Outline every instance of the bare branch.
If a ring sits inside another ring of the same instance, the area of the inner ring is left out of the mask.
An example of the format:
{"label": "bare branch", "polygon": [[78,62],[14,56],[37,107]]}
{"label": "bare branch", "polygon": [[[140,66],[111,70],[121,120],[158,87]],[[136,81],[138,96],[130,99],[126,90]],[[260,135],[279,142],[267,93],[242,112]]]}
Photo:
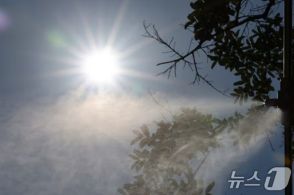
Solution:
{"label": "bare branch", "polygon": [[[150,38],[158,42],[164,46],[169,50],[164,53],[171,53],[175,54],[176,58],[171,60],[158,63],[157,66],[164,65],[169,65],[166,69],[158,74],[159,75],[167,74],[169,79],[173,70],[175,78],[176,76],[178,62],[179,63],[183,62],[184,66],[188,65],[193,72],[195,71],[194,79],[192,83],[193,84],[198,83],[202,80],[203,82],[207,84],[215,90],[223,95],[228,96],[226,93],[220,90],[212,84],[212,82],[206,79],[206,77],[200,74],[198,70],[195,54],[198,50],[201,50],[205,52],[204,49],[209,47],[213,44],[209,44],[202,47],[202,43],[199,43],[196,47],[192,49],[190,48],[192,43],[192,40],[190,43],[188,52],[185,53],[187,54],[182,54],[176,50],[174,46],[171,45],[175,42],[173,37],[170,41],[165,41],[160,35],[158,31],[154,25],[152,25],[152,30],[150,30],[151,25],[146,25],[146,23],[143,23],[143,24],[145,31],[145,37]],[[193,62],[190,62],[187,58],[191,55]]]}

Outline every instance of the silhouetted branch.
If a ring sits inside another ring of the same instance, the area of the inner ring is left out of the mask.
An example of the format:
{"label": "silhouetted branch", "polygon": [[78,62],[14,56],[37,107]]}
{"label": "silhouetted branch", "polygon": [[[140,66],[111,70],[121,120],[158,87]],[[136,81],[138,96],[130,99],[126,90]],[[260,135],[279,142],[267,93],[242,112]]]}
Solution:
{"label": "silhouetted branch", "polygon": [[[198,83],[202,81],[223,95],[228,96],[224,90],[220,90],[199,71],[199,63],[195,56],[199,52],[209,59],[211,63],[211,69],[218,65],[222,66],[241,78],[238,82],[234,83],[234,90],[231,94],[236,100],[241,102],[245,100],[249,97],[253,97],[256,100],[262,100],[267,96],[267,92],[273,90],[272,82],[267,78],[256,81],[253,84],[261,87],[254,87],[251,80],[258,77],[258,69],[255,69],[247,74],[243,67],[248,66],[250,60],[254,66],[259,66],[264,75],[270,75],[270,77],[275,78],[275,73],[279,71],[278,63],[275,62],[278,58],[271,57],[259,58],[264,48],[269,52],[278,53],[276,48],[280,46],[279,31],[281,19],[279,13],[272,18],[272,8],[284,0],[264,0],[262,4],[253,5],[253,1],[247,0],[240,0],[235,2],[217,1],[208,2],[204,1],[195,1],[190,4],[193,10],[188,16],[188,22],[183,26],[193,33],[193,38],[190,42],[187,51],[182,52],[175,47],[175,41],[173,37],[169,41],[162,38],[155,26],[143,24],[145,31],[145,36],[154,40],[164,46],[168,50],[164,53],[172,54],[172,59],[160,62],[156,66],[165,66],[165,69],[158,75],[166,74],[170,77],[172,73],[176,76],[179,64],[183,65],[184,69],[187,65],[193,74],[194,78],[192,84]],[[211,14],[206,17],[206,13],[217,12],[223,7],[225,13],[216,18]],[[267,43],[271,48],[258,46],[259,42],[267,38],[272,43]],[[272,62],[269,66],[275,67],[267,70],[262,69],[264,63],[269,64],[268,61]],[[264,92],[256,90],[262,87],[266,88]],[[266,31],[271,28],[271,34]],[[267,37],[263,39],[263,32]],[[246,7],[250,3],[251,8]],[[206,18],[207,22],[201,21]]]}
{"label": "silhouetted branch", "polygon": [[[168,74],[168,78],[169,78],[173,70],[176,78],[176,72],[177,66],[179,63],[183,63],[185,67],[187,65],[190,67],[191,71],[195,71],[194,79],[192,83],[193,84],[200,82],[201,80],[205,83],[207,84],[215,90],[225,96],[228,96],[225,92],[220,90],[211,83],[213,82],[210,81],[204,76],[199,73],[195,56],[195,52],[199,50],[203,50],[209,47],[213,44],[208,44],[203,46],[201,43],[197,46],[191,50],[192,40],[190,42],[188,52],[184,55],[177,51],[174,44],[175,44],[174,38],[173,38],[169,41],[164,40],[160,35],[158,31],[154,25],[147,25],[144,21],[143,25],[145,30],[145,37],[150,38],[158,42],[168,49],[169,50],[164,53],[172,53],[176,56],[177,56],[175,59],[158,63],[157,66],[166,65],[170,65],[165,69],[157,75]],[[186,59],[189,57],[192,57],[192,62]],[[149,29],[152,28],[151,30]]]}

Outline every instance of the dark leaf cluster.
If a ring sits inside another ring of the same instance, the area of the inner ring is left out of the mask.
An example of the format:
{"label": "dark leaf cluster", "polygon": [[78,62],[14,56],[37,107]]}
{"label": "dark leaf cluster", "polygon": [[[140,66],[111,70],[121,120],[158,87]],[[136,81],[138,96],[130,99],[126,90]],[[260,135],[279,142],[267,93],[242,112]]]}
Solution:
{"label": "dark leaf cluster", "polygon": [[192,28],[194,34],[194,38],[201,43],[210,42],[214,43],[211,47],[207,49],[207,57],[212,61],[211,68],[219,65],[232,72],[240,79],[234,83],[235,88],[231,94],[235,97],[237,101],[243,101],[250,97],[256,100],[263,101],[268,97],[268,93],[274,90],[272,80],[280,77],[282,70],[282,18],[278,12],[274,16],[271,11],[278,2],[274,0],[265,0],[263,4],[258,6],[257,12],[249,11],[248,4],[248,0],[198,0],[191,3],[192,12],[188,17],[188,21],[185,26],[187,28]]}
{"label": "dark leaf cluster", "polygon": [[173,69],[175,72],[179,63],[183,63],[185,67],[188,64],[195,76],[195,81],[203,81],[215,89],[221,92],[198,71],[199,60],[195,56],[200,53],[207,57],[211,69],[220,66],[233,73],[236,77],[231,94],[237,101],[242,102],[249,98],[256,100],[263,101],[268,98],[269,92],[274,90],[273,80],[280,80],[282,72],[283,49],[282,48],[283,27],[282,25],[283,19],[279,13],[280,9],[277,9],[282,0],[199,0],[190,3],[192,10],[184,27],[193,33],[193,41],[190,45],[188,51],[184,53],[176,50],[170,42],[163,39],[156,30],[151,31],[145,27],[148,37],[154,39],[168,49],[169,53],[173,53],[173,59],[159,63],[158,65],[166,65],[167,67],[163,73],[170,73]]}

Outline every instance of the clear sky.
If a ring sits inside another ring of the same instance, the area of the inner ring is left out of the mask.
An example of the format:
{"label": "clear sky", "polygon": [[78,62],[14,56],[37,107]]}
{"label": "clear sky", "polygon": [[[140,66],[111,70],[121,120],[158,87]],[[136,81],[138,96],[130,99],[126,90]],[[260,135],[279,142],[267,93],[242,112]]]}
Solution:
{"label": "clear sky", "polygon": [[[163,49],[160,45],[142,36],[144,33],[143,22],[155,24],[164,37],[168,39],[174,36],[180,50],[186,49],[190,39],[190,33],[185,31],[182,26],[186,21],[186,17],[190,10],[189,1],[175,0],[51,0],[0,0],[0,148],[0,194],[6,195],[85,194],[117,194],[117,189],[132,179],[132,173],[129,169],[131,163],[128,154],[132,149],[129,143],[133,137],[132,130],[143,124],[149,124],[169,114],[158,104],[154,101],[154,96],[165,107],[175,114],[180,107],[194,106],[201,111],[219,116],[225,116],[237,110],[244,111],[247,105],[240,106],[233,103],[233,99],[221,95],[203,83],[199,85],[189,85],[194,76],[187,69],[179,71],[179,77],[168,79],[164,76],[156,76],[162,69],[154,65],[159,62],[168,59],[168,55],[161,53]],[[109,82],[92,83],[83,71],[84,62],[83,57],[92,52],[94,48],[103,48],[109,46],[116,54],[110,53],[113,59],[117,55],[116,65],[120,72]],[[203,66],[201,70],[220,90],[231,90],[233,78],[230,74],[220,69],[211,72],[205,65],[206,59],[203,59]],[[272,152],[266,140],[260,151],[271,159],[269,165],[280,163],[280,159],[271,156]],[[254,169],[255,160],[249,160],[249,169]],[[279,145],[280,141],[279,133],[273,142]],[[281,147],[277,146],[277,151],[281,151]]]}

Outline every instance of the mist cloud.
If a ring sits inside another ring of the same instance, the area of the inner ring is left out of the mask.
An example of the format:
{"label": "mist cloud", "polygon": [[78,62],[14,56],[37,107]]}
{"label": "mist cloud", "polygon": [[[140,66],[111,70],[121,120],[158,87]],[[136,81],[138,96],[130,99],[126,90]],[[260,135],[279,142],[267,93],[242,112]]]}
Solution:
{"label": "mist cloud", "polygon": [[195,107],[199,110],[208,113],[214,113],[220,115],[232,112],[239,107],[228,101],[202,100],[179,98],[167,98],[162,94],[155,94],[143,96],[120,95],[110,94],[95,94],[84,97],[75,92],[57,99],[54,103],[41,102],[25,106],[17,110],[10,119],[1,122],[0,155],[0,193],[7,195],[28,194],[32,195],[55,194],[117,194],[117,188],[131,179],[132,175],[130,168],[131,163],[128,155],[132,149],[129,144],[133,136],[132,131],[142,125],[167,118],[182,107]]}

